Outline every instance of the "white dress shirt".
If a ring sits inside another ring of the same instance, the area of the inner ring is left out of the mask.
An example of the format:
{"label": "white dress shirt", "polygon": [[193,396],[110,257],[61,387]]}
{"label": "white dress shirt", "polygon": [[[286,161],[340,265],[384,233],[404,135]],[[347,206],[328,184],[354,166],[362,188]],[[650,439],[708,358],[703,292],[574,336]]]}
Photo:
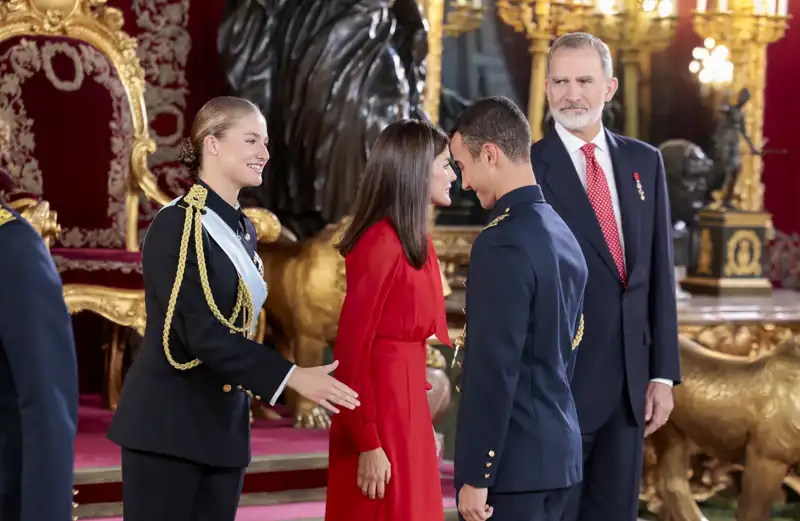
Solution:
{"label": "white dress shirt", "polygon": [[[622,229],[622,219],[618,193],[615,180],[613,166],[604,128],[601,127],[600,132],[590,141],[596,146],[594,152],[598,163],[605,175],[611,197],[613,210],[623,254],[623,261],[626,265],[624,236]],[[572,161],[583,188],[587,190],[587,175],[586,156],[581,149],[586,143],[585,141],[570,132],[559,123],[555,123],[555,129],[566,149]],[[673,382],[667,379],[656,378],[650,381],[659,382],[672,386]]]}

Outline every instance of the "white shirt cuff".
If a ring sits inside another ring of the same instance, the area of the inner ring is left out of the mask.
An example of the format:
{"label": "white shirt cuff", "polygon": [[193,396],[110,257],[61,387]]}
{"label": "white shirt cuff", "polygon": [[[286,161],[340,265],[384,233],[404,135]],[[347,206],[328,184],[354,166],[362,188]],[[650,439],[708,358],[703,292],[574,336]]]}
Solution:
{"label": "white shirt cuff", "polygon": [[660,378],[655,378],[650,380],[652,382],[657,382],[662,383],[669,386],[669,387],[673,387],[674,386],[674,382],[672,380]]}
{"label": "white shirt cuff", "polygon": [[296,365],[293,365],[286,375],[284,379],[274,394],[269,402],[270,406],[274,406],[278,398],[281,394],[285,388],[291,375],[297,367]]}

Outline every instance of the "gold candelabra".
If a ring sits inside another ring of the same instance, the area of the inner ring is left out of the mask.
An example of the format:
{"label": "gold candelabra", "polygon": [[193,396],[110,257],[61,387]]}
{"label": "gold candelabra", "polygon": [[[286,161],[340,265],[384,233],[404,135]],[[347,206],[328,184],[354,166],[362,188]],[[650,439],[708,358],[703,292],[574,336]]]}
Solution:
{"label": "gold candelabra", "polygon": [[640,68],[650,57],[651,53],[664,49],[674,37],[677,18],[672,0],[596,0],[596,11],[591,20],[589,27],[591,32],[605,41],[610,47],[619,50],[623,72],[623,89],[625,122],[624,131],[627,136],[638,137],[640,133],[639,117],[640,113]]}
{"label": "gold candelabra", "polygon": [[478,29],[483,21],[483,4],[482,0],[451,0],[450,7],[447,13],[444,28],[444,35],[448,37],[455,37]]}
{"label": "gold candelabra", "polygon": [[547,57],[551,41],[560,35],[578,30],[586,25],[593,8],[590,0],[496,0],[497,11],[501,20],[516,31],[526,35],[530,42],[530,51],[532,55],[532,66],[529,92],[528,115],[533,141],[538,141],[542,136],[542,122],[544,118],[546,69]]}
{"label": "gold candelabra", "polygon": [[424,110],[433,123],[438,123],[441,92],[441,71],[443,48],[443,39],[447,36],[455,36],[478,29],[482,21],[483,11],[482,0],[452,0],[445,20],[445,0],[418,0],[418,5],[428,23],[428,54],[426,62],[426,79],[424,97]]}
{"label": "gold candelabra", "polygon": [[[715,4],[709,5],[707,0],[697,0],[697,7],[693,13],[694,31],[703,38],[712,38],[719,44],[725,45],[730,50],[730,60],[733,64],[733,76],[730,89],[735,93],[746,87],[749,91],[752,99],[744,106],[745,129],[753,144],[760,149],[763,145],[764,96],[766,84],[767,46],[783,37],[789,17],[787,0],[716,0]],[[761,179],[762,161],[760,156],[752,154],[743,137],[740,144],[742,155],[741,171],[733,191],[733,206],[742,211],[758,212],[763,210],[763,185]]]}

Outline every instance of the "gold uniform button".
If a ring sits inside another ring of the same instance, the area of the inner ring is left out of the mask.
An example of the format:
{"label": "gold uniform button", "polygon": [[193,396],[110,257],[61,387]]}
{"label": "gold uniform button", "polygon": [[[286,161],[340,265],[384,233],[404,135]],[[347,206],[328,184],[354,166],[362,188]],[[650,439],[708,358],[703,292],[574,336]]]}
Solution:
{"label": "gold uniform button", "polygon": [[488,456],[493,458],[495,455],[495,451],[491,450],[488,452]]}
{"label": "gold uniform button", "polygon": [[485,462],[485,467],[488,468],[489,468],[493,465],[492,464],[491,462],[487,462],[486,464]]}
{"label": "gold uniform button", "polygon": [[232,390],[232,386],[229,384],[224,384],[222,390],[224,391],[222,392],[228,393]]}
{"label": "gold uniform button", "polygon": [[261,397],[259,395],[255,395],[255,399],[259,401],[261,401]]}
{"label": "gold uniform button", "polygon": [[490,474],[486,473],[485,475],[484,473],[484,478],[488,479],[490,476]]}

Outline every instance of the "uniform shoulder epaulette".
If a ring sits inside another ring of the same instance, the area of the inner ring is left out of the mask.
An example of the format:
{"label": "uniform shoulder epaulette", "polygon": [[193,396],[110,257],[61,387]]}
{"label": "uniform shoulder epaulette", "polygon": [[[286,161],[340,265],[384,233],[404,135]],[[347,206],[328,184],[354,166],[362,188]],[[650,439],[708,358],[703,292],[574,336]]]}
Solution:
{"label": "uniform shoulder epaulette", "polygon": [[185,209],[191,207],[201,212],[205,211],[207,195],[208,195],[208,190],[204,187],[198,184],[194,184],[184,196],[178,205],[179,206]]}
{"label": "uniform shoulder epaulette", "polygon": [[502,221],[510,217],[510,208],[506,208],[504,212],[499,215],[482,229],[485,230],[498,225]]}
{"label": "uniform shoulder epaulette", "polygon": [[0,207],[0,226],[7,224],[8,222],[15,221],[16,217],[9,211],[4,208]]}

